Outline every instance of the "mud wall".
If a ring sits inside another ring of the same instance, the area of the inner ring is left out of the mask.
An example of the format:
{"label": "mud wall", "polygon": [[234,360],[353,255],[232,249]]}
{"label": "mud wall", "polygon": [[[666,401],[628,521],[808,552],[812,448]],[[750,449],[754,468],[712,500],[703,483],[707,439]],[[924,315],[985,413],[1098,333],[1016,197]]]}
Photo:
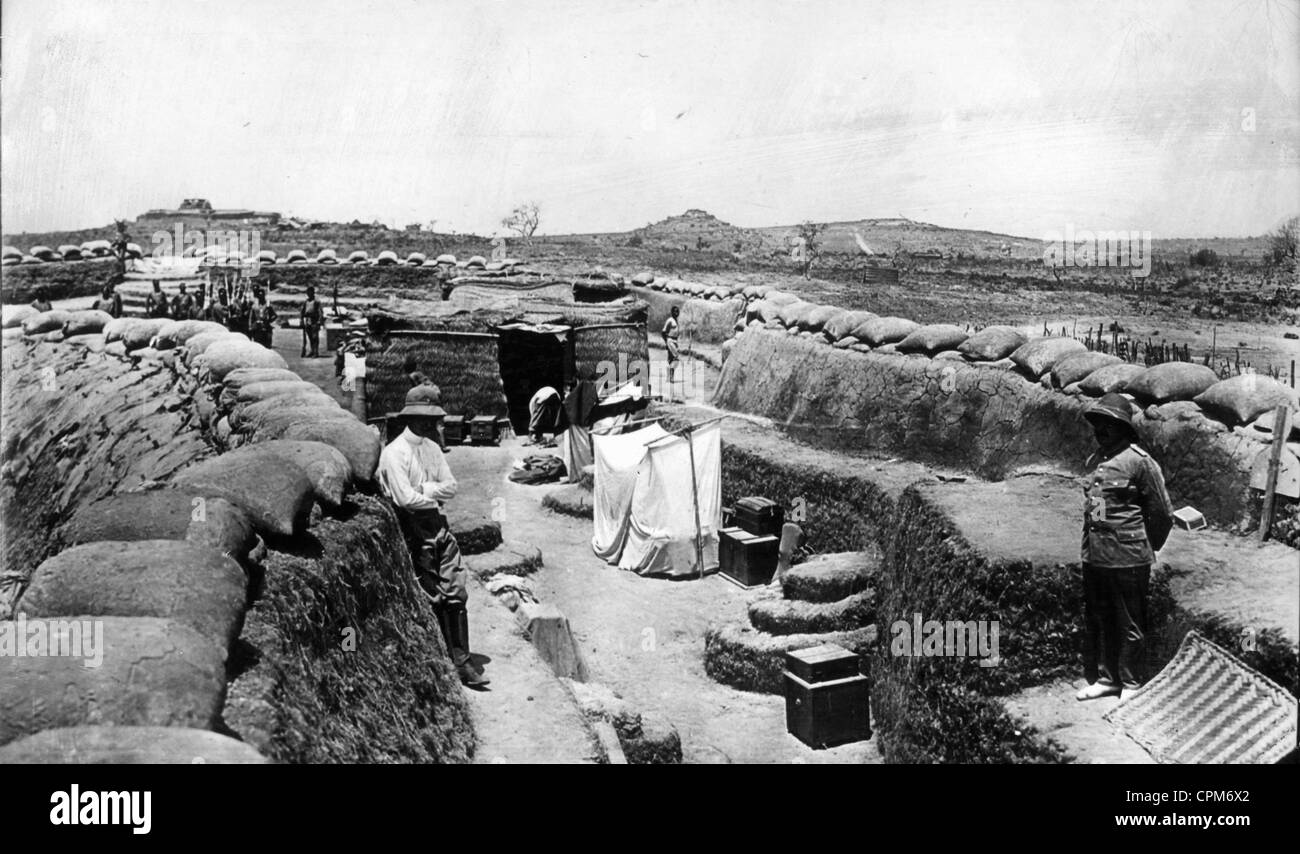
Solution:
{"label": "mud wall", "polygon": [[110,258],[79,261],[56,261],[0,268],[0,302],[7,304],[24,304],[32,301],[36,287],[45,287],[49,299],[53,300],[87,296],[97,296],[113,275],[116,261]]}
{"label": "mud wall", "polygon": [[[237,562],[247,595],[236,611],[238,637],[228,647],[209,637],[195,637],[194,614],[161,614],[166,597],[142,595],[75,616],[107,623],[104,669],[70,668],[54,658],[0,658],[0,748],[22,757],[27,735],[90,725],[110,744],[135,743],[146,725],[206,729],[253,747],[266,759],[290,762],[464,762],[473,754],[474,737],[466,703],[426,598],[414,580],[410,558],[391,507],[358,481],[341,505],[315,504],[307,528],[291,536],[270,531],[252,509],[265,496],[230,494],[232,527],[251,526],[259,535],[221,553],[194,545],[212,560]],[[29,616],[23,595],[45,559],[65,551],[77,526],[96,525],[97,500],[176,495],[189,521],[189,494],[164,483],[195,462],[219,456],[250,436],[235,437],[216,423],[223,387],[174,351],[133,350],[90,334],[60,342],[28,340],[6,333],[3,352],[4,447],[0,469],[0,501],[5,537],[0,585],[0,621]],[[151,534],[120,532],[113,540],[187,539],[194,546],[193,528],[160,536],[158,520],[126,518],[104,524]],[[33,695],[54,682],[64,685],[57,698]],[[195,672],[194,660],[215,662],[216,674]],[[118,649],[129,650],[133,663],[114,660]],[[198,657],[169,655],[180,644]],[[107,585],[120,569],[104,567]],[[167,568],[183,577],[186,566]],[[150,543],[140,543],[147,563]],[[181,738],[177,751],[193,745]]]}
{"label": "mud wall", "polygon": [[742,315],[745,305],[743,298],[737,296],[721,299],[716,295],[710,299],[684,293],[675,293],[638,286],[632,286],[628,290],[638,298],[644,300],[649,306],[647,327],[652,341],[661,341],[660,333],[674,306],[681,309],[679,320],[681,327],[683,345],[689,337],[691,343],[720,344],[735,334],[735,325]]}
{"label": "mud wall", "polygon": [[[724,367],[713,402],[720,407],[769,417],[805,440],[825,447],[870,450],[965,470],[996,481],[1022,471],[1048,469],[1081,474],[1095,444],[1082,412],[1090,399],[1057,393],[1004,368],[896,354],[837,349],[816,338],[790,335],[783,331],[754,327],[737,336]],[[1240,524],[1249,517],[1254,501],[1248,488],[1249,466],[1262,444],[1205,417],[1186,402],[1148,408],[1135,420],[1140,436],[1163,466],[1174,503],[1193,505],[1218,525]]]}

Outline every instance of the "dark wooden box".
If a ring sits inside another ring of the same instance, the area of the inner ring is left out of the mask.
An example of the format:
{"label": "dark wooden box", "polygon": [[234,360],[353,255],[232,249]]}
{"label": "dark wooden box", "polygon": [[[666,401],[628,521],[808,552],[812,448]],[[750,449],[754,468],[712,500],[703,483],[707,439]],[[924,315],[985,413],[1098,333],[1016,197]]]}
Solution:
{"label": "dark wooden box", "polygon": [[817,646],[785,652],[785,669],[805,682],[816,683],[836,680],[860,675],[859,656],[852,652],[836,644],[824,644]]}
{"label": "dark wooden box", "polygon": [[736,500],[733,508],[732,523],[750,533],[761,536],[772,536],[779,539],[784,521],[784,508],[770,499],[758,496],[751,496]]}
{"label": "dark wooden box", "polygon": [[510,438],[513,434],[513,429],[509,418],[505,416],[501,416],[496,419],[496,432],[497,442],[504,438]]}
{"label": "dark wooden box", "polygon": [[787,671],[783,674],[786,702],[787,731],[812,748],[817,749],[869,739],[871,735],[869,708],[869,684],[867,678],[861,675],[810,684]]}
{"label": "dark wooden box", "polygon": [[465,420],[463,415],[449,415],[444,418],[443,425],[443,435],[445,443],[449,445],[460,444],[465,441]]}
{"label": "dark wooden box", "polygon": [[739,528],[724,528],[719,533],[719,569],[724,576],[744,587],[751,587],[770,583],[777,567],[779,542],[773,536],[756,536]]}
{"label": "dark wooden box", "polygon": [[471,442],[475,444],[497,444],[496,420],[495,416],[481,415],[470,420],[469,425]]}

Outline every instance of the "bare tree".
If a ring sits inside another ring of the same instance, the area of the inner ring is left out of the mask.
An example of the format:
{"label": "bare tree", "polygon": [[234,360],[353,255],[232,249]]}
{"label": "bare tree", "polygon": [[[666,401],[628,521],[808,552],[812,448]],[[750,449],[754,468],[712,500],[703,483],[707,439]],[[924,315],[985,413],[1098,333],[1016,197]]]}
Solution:
{"label": "bare tree", "polygon": [[797,233],[794,250],[791,256],[802,264],[802,274],[806,280],[810,277],[811,266],[820,254],[821,246],[821,236],[826,229],[826,225],[805,220],[797,226]]}
{"label": "bare tree", "polygon": [[517,233],[520,237],[529,243],[540,223],[540,206],[535,202],[528,202],[515,207],[511,214],[501,220],[501,225]]}
{"label": "bare tree", "polygon": [[1272,257],[1275,263],[1280,263],[1289,258],[1294,260],[1297,256],[1297,237],[1300,230],[1300,216],[1293,216],[1281,225],[1270,236],[1270,246]]}

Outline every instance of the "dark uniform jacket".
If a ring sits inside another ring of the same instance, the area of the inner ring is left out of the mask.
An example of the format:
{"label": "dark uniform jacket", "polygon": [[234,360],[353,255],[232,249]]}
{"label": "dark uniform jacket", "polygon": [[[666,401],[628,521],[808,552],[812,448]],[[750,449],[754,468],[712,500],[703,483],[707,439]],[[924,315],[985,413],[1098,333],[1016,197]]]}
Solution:
{"label": "dark uniform jacket", "polygon": [[1145,449],[1131,444],[1109,458],[1095,452],[1086,463],[1093,470],[1085,486],[1085,516],[1082,543],[1082,561],[1098,567],[1129,567],[1152,564],[1155,558],[1154,552],[1163,547],[1172,527],[1172,509],[1160,467]]}

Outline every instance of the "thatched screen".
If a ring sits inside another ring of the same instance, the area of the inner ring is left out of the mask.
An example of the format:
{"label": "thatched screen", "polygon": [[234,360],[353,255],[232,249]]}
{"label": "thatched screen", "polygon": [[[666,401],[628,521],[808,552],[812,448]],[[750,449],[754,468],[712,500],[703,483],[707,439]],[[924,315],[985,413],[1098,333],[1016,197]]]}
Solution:
{"label": "thatched screen", "polygon": [[409,376],[413,371],[422,372],[441,388],[443,408],[449,413],[469,417],[483,414],[506,415],[506,402],[500,374],[500,349],[496,326],[517,317],[497,312],[460,312],[448,315],[404,315],[375,311],[368,315],[370,339],[367,355],[367,387],[368,413],[370,417],[400,410],[411,384]]}

